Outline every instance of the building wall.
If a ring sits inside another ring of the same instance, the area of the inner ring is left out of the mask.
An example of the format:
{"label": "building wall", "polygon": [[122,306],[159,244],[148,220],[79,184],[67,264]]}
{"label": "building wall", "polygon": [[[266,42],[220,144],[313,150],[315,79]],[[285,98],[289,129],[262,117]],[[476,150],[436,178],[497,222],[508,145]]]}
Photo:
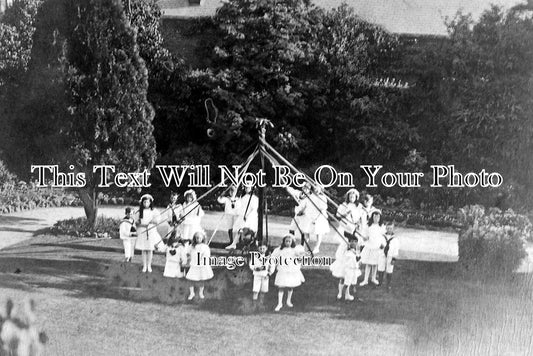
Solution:
{"label": "building wall", "polygon": [[13,0],[0,0],[0,13],[6,12],[5,11],[13,2]]}
{"label": "building wall", "polygon": [[190,65],[193,68],[206,68],[209,64],[209,56],[214,38],[214,29],[209,18],[189,19],[165,18],[162,21],[162,25],[161,29],[165,45],[172,53],[184,59],[186,64]]}
{"label": "building wall", "polygon": [[[164,38],[166,48],[176,55],[184,59],[186,64],[199,69],[207,67],[210,63],[209,56],[215,41],[215,30],[210,18],[185,19],[181,18],[163,18],[161,30]],[[400,43],[414,49],[420,47],[441,44],[447,37],[435,35],[424,35],[400,34]]]}

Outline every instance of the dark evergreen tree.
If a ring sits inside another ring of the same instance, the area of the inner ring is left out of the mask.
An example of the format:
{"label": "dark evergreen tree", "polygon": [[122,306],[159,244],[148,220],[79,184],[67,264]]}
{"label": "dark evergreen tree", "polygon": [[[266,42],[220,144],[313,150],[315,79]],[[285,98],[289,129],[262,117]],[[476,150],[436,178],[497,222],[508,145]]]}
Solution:
{"label": "dark evergreen tree", "polygon": [[73,18],[72,31],[67,38],[66,64],[66,79],[69,101],[69,115],[64,133],[69,138],[73,162],[80,170],[86,173],[87,185],[80,193],[88,220],[94,224],[97,210],[97,188],[99,177],[93,173],[93,166],[104,164],[115,165],[116,171],[138,171],[151,168],[155,161],[156,153],[152,122],[154,111],[147,99],[148,81],[148,72],[136,41],[137,33],[126,19],[121,2],[117,0],[90,0],[77,3],[77,16]]}

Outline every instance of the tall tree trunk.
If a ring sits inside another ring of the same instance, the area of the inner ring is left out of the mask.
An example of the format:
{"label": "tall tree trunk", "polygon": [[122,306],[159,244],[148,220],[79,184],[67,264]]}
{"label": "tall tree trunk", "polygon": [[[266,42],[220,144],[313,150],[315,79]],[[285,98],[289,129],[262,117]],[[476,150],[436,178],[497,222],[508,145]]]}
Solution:
{"label": "tall tree trunk", "polygon": [[85,214],[92,231],[94,231],[96,223],[96,219],[98,210],[96,195],[96,189],[92,187],[87,188],[83,188],[78,191],[79,196],[83,204]]}

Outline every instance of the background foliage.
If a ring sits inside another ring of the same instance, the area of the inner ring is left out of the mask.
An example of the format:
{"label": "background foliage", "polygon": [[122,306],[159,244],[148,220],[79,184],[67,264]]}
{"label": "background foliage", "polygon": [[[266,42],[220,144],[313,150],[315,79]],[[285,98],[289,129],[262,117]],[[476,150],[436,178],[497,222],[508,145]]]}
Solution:
{"label": "background foliage", "polygon": [[[337,169],[355,173],[357,188],[367,184],[359,169],[360,164],[380,162],[387,171],[419,171],[428,174],[430,164],[455,164],[459,171],[499,171],[504,177],[504,186],[498,189],[434,189],[425,181],[421,189],[379,188],[370,191],[380,196],[383,204],[393,208],[449,211],[461,206],[474,203],[526,211],[532,206],[532,122],[531,89],[533,24],[527,8],[519,7],[506,11],[492,6],[477,21],[462,13],[448,20],[449,37],[397,36],[359,18],[346,5],[326,12],[304,0],[257,1],[230,0],[209,20],[195,22],[189,32],[197,38],[199,30],[207,33],[200,68],[180,59],[180,53],[170,53],[161,34],[160,11],[154,1],[131,0],[118,17],[136,32],[134,43],[146,67],[146,98],[154,109],[153,130],[158,163],[226,164],[243,160],[238,154],[256,139],[255,118],[267,118],[276,125],[268,133],[268,140],[291,160],[309,173],[319,164],[332,163]],[[69,144],[64,128],[72,102],[68,94],[76,81],[67,78],[63,53],[68,52],[71,23],[77,15],[63,0],[33,1],[18,1],[0,21],[0,96],[2,124],[6,127],[0,145],[0,155],[10,169],[23,179],[29,179],[28,162],[50,163],[66,161]],[[217,122],[208,124],[203,101],[210,96],[220,110]],[[80,98],[90,96],[87,86],[78,86]],[[153,188],[166,197],[167,193],[156,179]],[[212,140],[206,136],[206,128],[214,128],[215,136]]]}

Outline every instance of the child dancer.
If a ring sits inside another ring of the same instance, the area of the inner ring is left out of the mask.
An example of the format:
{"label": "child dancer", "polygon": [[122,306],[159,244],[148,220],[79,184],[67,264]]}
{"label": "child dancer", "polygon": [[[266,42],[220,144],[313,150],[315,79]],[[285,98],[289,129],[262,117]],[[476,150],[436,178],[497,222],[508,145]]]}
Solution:
{"label": "child dancer", "polygon": [[236,227],[237,229],[237,222],[239,214],[240,206],[240,200],[236,197],[237,189],[233,184],[229,189],[227,196],[221,196],[217,198],[218,203],[224,204],[223,228],[227,230],[230,243],[229,247],[233,244],[234,238],[233,232]]}
{"label": "child dancer", "polygon": [[359,192],[355,189],[350,189],[345,195],[345,201],[338,207],[336,215],[340,223],[338,230],[340,234],[349,239],[359,238],[353,234],[357,231],[361,233],[360,229],[363,224],[363,215],[366,219],[366,215],[363,211],[358,201],[359,199]]}
{"label": "child dancer", "polygon": [[253,301],[258,301],[261,305],[263,304],[264,296],[268,292],[269,288],[269,277],[272,272],[272,267],[269,262],[267,258],[267,251],[268,249],[266,245],[262,244],[258,247],[258,253],[257,257],[253,256],[250,260],[250,267],[253,272],[253,288],[252,286],[253,298],[252,296]]}
{"label": "child dancer", "polygon": [[301,192],[293,188],[289,187],[286,188],[288,193],[294,198],[297,203],[297,205],[294,210],[295,214],[293,219],[289,228],[289,233],[294,235],[298,231],[301,235],[302,246],[304,243],[304,239],[307,240],[312,226],[312,222],[309,216],[310,208],[308,209],[308,205],[311,205],[309,198],[311,193],[311,185],[307,182],[303,187]]}
{"label": "child dancer", "polygon": [[187,190],[184,195],[186,201],[183,206],[182,219],[183,217],[183,232],[182,239],[191,241],[196,232],[202,231],[201,224],[201,220],[204,215],[204,212],[202,208],[196,200],[197,199],[196,194],[193,190]]}
{"label": "child dancer", "polygon": [[152,265],[153,250],[155,249],[155,245],[161,241],[161,237],[157,231],[157,224],[159,223],[160,217],[158,211],[153,208],[153,197],[149,194],[144,194],[140,200],[140,205],[136,221],[137,225],[137,231],[136,248],[142,251],[143,267],[142,272],[152,272],[151,263]]}
{"label": "child dancer", "polygon": [[385,229],[382,225],[381,220],[381,213],[378,209],[372,212],[369,223],[368,232],[368,240],[361,254],[361,262],[366,265],[365,268],[365,274],[363,282],[359,285],[363,286],[367,286],[371,271],[372,273],[371,282],[376,285],[380,285],[377,279],[377,268],[380,252],[385,246]]}
{"label": "child dancer", "polygon": [[175,239],[177,239],[177,235],[181,235],[178,229],[178,221],[182,214],[183,209],[182,205],[178,203],[179,194],[173,191],[170,196],[170,202],[167,208],[167,220],[168,224],[172,230],[170,234],[171,238],[173,235]]}
{"label": "child dancer", "polygon": [[131,262],[134,255],[135,243],[136,237],[137,237],[135,225],[134,224],[135,222],[131,215],[131,208],[127,207],[125,210],[125,216],[122,221],[119,229],[120,239],[122,239],[124,247],[125,259],[126,262]]}
{"label": "child dancer", "polygon": [[183,255],[181,250],[184,248],[174,237],[171,237],[167,243],[166,252],[166,259],[165,268],[163,273],[164,277],[175,278],[183,278],[184,276],[182,269],[182,257]]}
{"label": "child dancer", "polygon": [[373,211],[377,210],[373,205],[373,198],[369,193],[365,193],[362,199],[363,201],[361,208],[362,214],[362,223],[360,231],[362,238],[359,242],[361,251],[363,251],[367,241],[368,241],[368,229],[371,216]]}
{"label": "child dancer", "polygon": [[286,304],[289,308],[293,308],[292,299],[293,289],[301,285],[305,280],[301,271],[299,264],[294,261],[299,255],[293,235],[288,234],[284,236],[281,246],[274,251],[272,255],[273,260],[277,261],[276,265],[277,271],[275,281],[275,285],[279,288],[278,293],[278,303],[275,309],[276,313],[283,307],[283,298],[285,290],[287,290],[287,299]]}
{"label": "child dancer", "polygon": [[327,215],[327,199],[323,191],[323,188],[317,185],[315,185],[313,194],[312,194],[310,199],[311,203],[311,210],[313,225],[312,229],[312,233],[317,236],[317,243],[313,250],[313,254],[317,254],[319,253],[323,235],[327,234],[330,230]]}
{"label": "child dancer", "polygon": [[[258,211],[257,213],[259,202],[258,198],[252,191],[252,187],[248,186],[244,186],[245,194],[239,200],[239,212],[238,221],[235,225],[239,228],[248,228],[254,231],[257,231],[258,225]],[[226,247],[226,249],[235,249],[237,244],[237,239],[234,239],[232,244]]]}
{"label": "child dancer", "polygon": [[390,289],[390,284],[392,279],[392,275],[394,267],[395,261],[399,253],[400,244],[399,243],[399,239],[395,237],[394,230],[394,224],[391,223],[386,226],[385,238],[386,242],[383,251],[380,255],[378,266],[379,277],[380,283],[384,283],[384,273],[386,273],[387,279],[387,288]]}
{"label": "child dancer", "polygon": [[192,300],[195,296],[194,286],[197,285],[200,299],[205,299],[204,293],[205,281],[211,279],[214,275],[211,267],[209,263],[210,251],[209,247],[205,242],[206,236],[203,231],[198,231],[194,234],[190,255],[191,253],[191,261],[189,270],[187,273],[186,278],[194,283],[190,287],[190,292],[188,300]]}
{"label": "child dancer", "polygon": [[358,277],[361,275],[360,266],[360,258],[358,250],[358,245],[356,240],[352,240],[348,244],[343,242],[339,246],[336,252],[335,261],[330,267],[333,276],[339,279],[337,299],[342,299],[344,286],[346,286],[346,290],[345,299],[351,301],[355,299],[350,293],[350,287],[356,285]]}
{"label": "child dancer", "polygon": [[346,290],[345,299],[350,301],[354,301],[354,296],[350,295],[350,290],[351,286],[354,286],[354,294],[356,291],[355,287],[357,284],[357,280],[361,274],[360,267],[360,256],[358,250],[358,245],[356,241],[351,241],[349,247],[349,248],[344,257],[345,262],[344,279],[344,285],[346,286]]}
{"label": "child dancer", "polygon": [[257,240],[255,239],[256,235],[254,231],[251,229],[246,227],[238,230],[238,237],[236,238],[237,242],[237,247],[244,249],[245,248],[251,249],[255,249],[255,247],[259,247],[257,245]]}

